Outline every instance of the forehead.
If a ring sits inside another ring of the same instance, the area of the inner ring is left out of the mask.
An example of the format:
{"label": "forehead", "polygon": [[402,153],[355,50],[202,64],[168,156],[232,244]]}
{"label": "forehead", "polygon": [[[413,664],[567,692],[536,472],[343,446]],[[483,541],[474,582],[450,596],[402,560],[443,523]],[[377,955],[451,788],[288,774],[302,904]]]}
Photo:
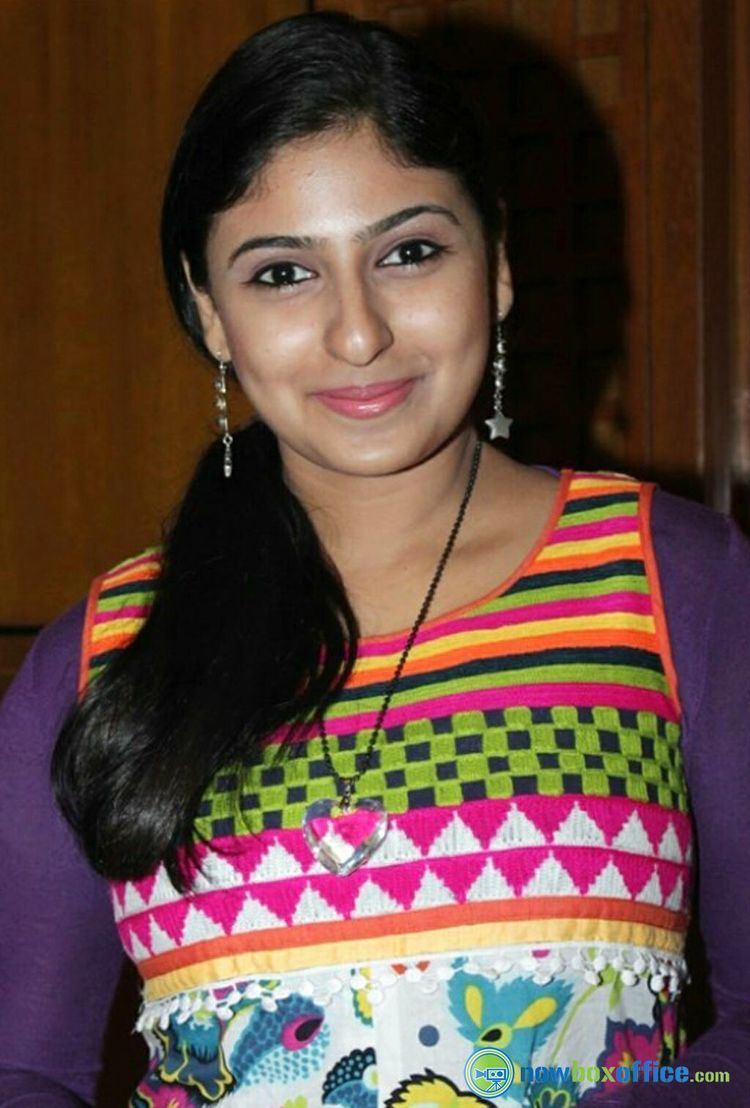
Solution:
{"label": "forehead", "polygon": [[321,237],[351,236],[365,224],[390,212],[418,203],[437,203],[451,208],[462,222],[471,219],[473,210],[456,176],[445,170],[401,164],[383,142],[370,124],[362,124],[354,129],[325,132],[288,143],[274,153],[249,191],[238,203],[215,218],[211,236],[225,240],[250,231],[313,235]]}

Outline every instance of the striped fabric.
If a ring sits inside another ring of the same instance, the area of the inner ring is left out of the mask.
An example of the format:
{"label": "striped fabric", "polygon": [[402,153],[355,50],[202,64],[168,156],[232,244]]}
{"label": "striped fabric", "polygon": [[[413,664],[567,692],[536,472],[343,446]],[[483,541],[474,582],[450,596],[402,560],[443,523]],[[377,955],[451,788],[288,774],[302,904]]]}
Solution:
{"label": "striped fabric", "polygon": [[[449,951],[530,944],[547,949],[566,943],[606,944],[681,961],[691,879],[691,835],[680,747],[680,708],[649,528],[651,488],[619,476],[565,472],[549,523],[536,546],[512,577],[475,602],[424,623],[410,656],[369,769],[359,783],[359,795],[382,798],[390,817],[387,840],[366,864],[346,878],[330,874],[311,855],[300,826],[307,805],[336,793],[316,732],[300,737],[295,755],[272,765],[278,735],[270,737],[261,765],[225,768],[203,798],[199,820],[201,868],[190,896],[177,894],[162,868],[138,881],[112,883],[112,898],[123,945],[143,975],[148,1003],[241,977],[338,966],[362,959],[400,959]],[[160,566],[159,548],[153,547],[99,577],[92,586],[87,614],[80,692],[135,635],[150,611]],[[355,752],[365,749],[387,683],[405,641],[405,632],[364,639],[351,680],[326,719],[338,772],[353,774]]]}

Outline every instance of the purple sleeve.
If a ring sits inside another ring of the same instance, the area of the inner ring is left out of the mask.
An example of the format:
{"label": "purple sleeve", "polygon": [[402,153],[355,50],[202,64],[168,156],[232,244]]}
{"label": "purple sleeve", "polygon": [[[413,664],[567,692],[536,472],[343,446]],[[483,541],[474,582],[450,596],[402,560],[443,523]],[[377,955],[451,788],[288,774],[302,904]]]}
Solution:
{"label": "purple sleeve", "polygon": [[0,980],[3,986],[0,1007],[0,1106],[58,1108],[93,1103],[108,1015],[123,960],[105,881],[89,868],[55,805],[49,779],[50,756],[62,718],[75,700],[84,606],[82,601],[40,632],[0,706],[0,851],[4,862],[0,882]]}
{"label": "purple sleeve", "polygon": [[685,1084],[632,1087],[627,1104],[647,1108],[727,1108],[745,1102],[750,1090],[750,545],[732,521],[708,509],[659,490],[653,500],[652,531],[683,715],[683,752],[698,845],[697,916],[707,955],[716,1019],[712,1027],[693,1042],[683,1061],[691,1070],[728,1070],[731,1079],[728,1085]]}

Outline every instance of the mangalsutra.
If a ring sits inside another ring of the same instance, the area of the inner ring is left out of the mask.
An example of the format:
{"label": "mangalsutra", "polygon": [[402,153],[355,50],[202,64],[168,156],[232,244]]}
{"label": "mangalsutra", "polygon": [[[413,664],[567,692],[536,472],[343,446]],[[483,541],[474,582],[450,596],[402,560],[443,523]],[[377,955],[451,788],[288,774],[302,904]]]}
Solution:
{"label": "mangalsutra", "polygon": [[354,799],[358,781],[369,768],[376,743],[393,696],[418,633],[426,617],[462,524],[475,484],[481,456],[481,441],[476,442],[468,480],[459,509],[419,612],[413,624],[385,694],[365,752],[362,767],[351,776],[345,777],[337,773],[331,755],[324,720],[320,719],[322,750],[335,781],[338,795],[335,799],[321,799],[308,806],[303,819],[303,829],[312,854],[332,873],[344,876],[351,873],[369,859],[385,839],[388,829],[388,816],[381,800],[374,798]]}

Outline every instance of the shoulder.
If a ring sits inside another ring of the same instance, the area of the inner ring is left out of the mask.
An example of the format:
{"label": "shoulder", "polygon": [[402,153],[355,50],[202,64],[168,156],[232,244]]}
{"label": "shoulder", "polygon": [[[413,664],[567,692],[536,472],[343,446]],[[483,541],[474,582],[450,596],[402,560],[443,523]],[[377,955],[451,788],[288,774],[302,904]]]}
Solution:
{"label": "shoulder", "polygon": [[678,571],[689,576],[697,571],[705,575],[706,568],[724,563],[730,556],[734,545],[745,541],[740,531],[730,518],[704,505],[669,492],[651,482],[640,480],[626,474],[602,471],[594,472],[572,471],[569,480],[570,498],[593,496],[603,497],[614,496],[640,500],[642,516],[659,563],[668,562],[670,571]]}
{"label": "shoulder", "polygon": [[135,554],[120,561],[94,579],[88,596],[106,591],[112,595],[117,590],[117,595],[130,595],[139,584],[145,587],[154,587],[163,567],[163,547],[158,544],[147,547]]}
{"label": "shoulder", "polygon": [[[48,720],[53,728],[75,702],[86,606],[87,601],[83,598],[45,625],[35,638],[3,699],[3,719],[6,724],[11,719],[17,722],[22,717]],[[15,735],[15,727],[9,730]]]}
{"label": "shoulder", "polygon": [[79,674],[81,689],[121,650],[133,640],[147,620],[153,607],[163,566],[163,546],[153,545],[121,561],[94,579],[89,590],[83,627]]}
{"label": "shoulder", "polygon": [[108,613],[121,618],[126,612],[133,616],[137,612],[142,616],[150,606],[163,561],[162,546],[156,545],[148,547],[116,564],[96,577],[89,587],[87,594],[45,625],[36,636],[4,698],[4,709],[14,712],[35,708],[40,712],[60,718],[76,699],[77,687],[86,640],[92,636],[96,617],[103,614],[106,623]]}
{"label": "shoulder", "polygon": [[728,604],[735,606],[739,614],[750,601],[750,544],[738,526],[730,517],[693,501],[655,489],[649,523],[653,547],[668,617],[672,625],[678,619],[689,639],[703,633],[719,609]]}
{"label": "shoulder", "polygon": [[669,566],[669,572],[692,578],[699,574],[705,583],[707,570],[721,568],[731,558],[733,545],[744,541],[740,531],[730,518],[704,505],[673,494],[658,487],[654,489],[650,518],[651,532],[659,561]]}
{"label": "shoulder", "polygon": [[731,683],[731,675],[738,665],[744,672],[750,661],[750,641],[743,629],[750,623],[750,544],[732,519],[705,506],[656,488],[650,515],[650,528],[671,649],[679,680],[680,696],[688,727],[696,721],[708,690],[721,688],[726,696],[737,700],[741,682]]}

